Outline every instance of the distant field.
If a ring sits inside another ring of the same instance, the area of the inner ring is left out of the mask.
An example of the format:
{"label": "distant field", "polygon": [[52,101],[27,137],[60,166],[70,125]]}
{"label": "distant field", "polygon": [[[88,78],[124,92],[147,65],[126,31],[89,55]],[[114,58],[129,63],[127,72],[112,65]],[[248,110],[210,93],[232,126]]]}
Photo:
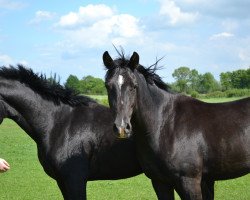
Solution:
{"label": "distant field", "polygon": [[234,101],[242,98],[240,97],[233,97],[229,98],[216,98],[202,99],[201,100],[205,102],[212,103],[219,103],[223,102]]}
{"label": "distant field", "polygon": [[107,98],[107,95],[86,95],[94,99],[101,100],[107,100],[108,96]]}
{"label": "distant field", "polygon": [[[233,97],[229,98],[215,98],[203,99],[199,99],[205,102],[212,103],[226,102],[231,101],[237,100],[242,98],[244,97]],[[108,98],[107,95],[86,95],[88,96],[99,101],[100,101],[100,102],[105,100],[105,102]]]}
{"label": "distant field", "polygon": [[[36,146],[32,139],[27,136],[12,120],[5,120],[0,127],[0,157],[5,158],[11,165],[11,170],[6,173],[0,174],[0,200],[55,200],[62,199],[60,192],[54,180],[48,177],[43,170],[38,160]],[[88,183],[88,199],[99,200],[155,200],[156,197],[152,189],[150,181],[143,174],[136,177],[128,179],[115,181],[96,181]],[[237,179],[217,182],[215,188],[215,200],[250,200],[250,175],[248,175]],[[214,99],[213,98],[212,102],[219,101]],[[221,101],[230,100],[228,99],[224,99]],[[100,98],[107,98],[102,96]]]}

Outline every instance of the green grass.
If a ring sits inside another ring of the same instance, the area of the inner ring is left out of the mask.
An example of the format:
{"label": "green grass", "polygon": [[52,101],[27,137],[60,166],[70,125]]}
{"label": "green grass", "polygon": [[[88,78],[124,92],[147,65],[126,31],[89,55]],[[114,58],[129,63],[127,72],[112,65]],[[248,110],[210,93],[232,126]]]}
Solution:
{"label": "green grass", "polygon": [[12,121],[7,119],[2,124],[0,127],[0,149],[0,157],[4,158],[8,161],[12,168],[6,173],[0,174],[0,199],[14,200],[37,199],[62,199],[60,192],[58,189],[55,181],[47,176],[43,170],[38,160],[36,146],[33,140]]}
{"label": "green grass", "polygon": [[201,99],[202,101],[210,103],[220,103],[224,102],[233,101],[241,99],[240,97],[233,97],[229,98],[213,98]]}
{"label": "green grass", "polygon": [[[211,98],[199,99],[205,102],[212,103],[216,103],[225,102],[237,100],[242,98],[244,97],[232,97],[228,98]],[[108,99],[107,95],[87,95],[90,97],[94,99],[95,99],[100,102],[105,101],[107,101],[107,97]]]}
{"label": "green grass", "polygon": [[107,100],[107,95],[85,95],[88,96],[91,98],[99,100]]}
{"label": "green grass", "polygon": [[[62,199],[61,194],[54,180],[47,176],[43,170],[38,160],[36,146],[32,139],[24,132],[11,120],[5,120],[0,127],[0,157],[4,158],[11,164],[11,169],[6,173],[0,174],[0,200],[55,200]],[[98,181],[88,182],[87,192],[88,196],[88,199],[101,200],[151,200],[157,199],[151,186],[150,180],[143,175],[140,175],[136,177],[122,180],[112,181]],[[250,200],[250,175],[248,175],[237,179],[217,182],[215,186],[215,199],[218,200]],[[214,102],[218,102],[218,99],[211,101]],[[223,99],[224,101],[229,99]]]}
{"label": "green grass", "polygon": [[85,95],[88,96],[96,101],[101,104],[107,106],[109,106],[108,99],[107,95]]}

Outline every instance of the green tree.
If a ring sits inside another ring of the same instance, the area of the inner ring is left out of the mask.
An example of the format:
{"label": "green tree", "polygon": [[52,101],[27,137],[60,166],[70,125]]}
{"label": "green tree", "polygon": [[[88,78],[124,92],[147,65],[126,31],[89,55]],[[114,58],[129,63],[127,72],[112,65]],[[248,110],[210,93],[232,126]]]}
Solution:
{"label": "green tree", "polygon": [[223,91],[227,90],[232,89],[232,85],[231,80],[232,73],[230,72],[224,72],[226,73],[221,73],[220,76],[220,81],[222,88],[222,90],[225,90]]}
{"label": "green tree", "polygon": [[220,79],[222,87],[223,90],[234,89],[239,89],[250,88],[250,68],[246,69],[247,70],[242,69],[230,72],[222,73],[220,75]]}
{"label": "green tree", "polygon": [[80,84],[79,80],[76,76],[72,75],[70,75],[67,79],[65,85],[65,86],[73,89],[79,92],[80,88]]}
{"label": "green tree", "polygon": [[179,69],[175,69],[173,74],[172,75],[176,80],[176,85],[179,89],[180,92],[187,92],[188,88],[189,80],[190,82],[191,71],[188,67],[184,67],[184,66],[182,67],[177,68]]}
{"label": "green tree", "polygon": [[250,89],[250,66],[246,71],[246,77],[245,75],[246,83],[246,88]]}
{"label": "green tree", "polygon": [[219,83],[217,82],[212,74],[208,72],[201,76],[200,85],[199,92],[202,93],[207,93],[219,90],[220,88]]}
{"label": "green tree", "polygon": [[192,71],[191,69],[190,77],[190,81],[189,79],[190,83],[190,87],[191,91],[198,91],[200,80],[200,76],[197,70],[193,69]]}
{"label": "green tree", "polygon": [[248,82],[250,82],[249,77],[250,79],[250,72],[248,68],[248,70],[244,70],[240,69],[240,70],[233,71],[231,77],[231,81],[233,88],[241,89],[245,88],[249,88],[250,83]]}
{"label": "green tree", "polygon": [[80,80],[80,92],[84,94],[106,94],[106,90],[104,82],[102,79],[93,77],[94,76],[86,76],[81,79],[83,80]]}

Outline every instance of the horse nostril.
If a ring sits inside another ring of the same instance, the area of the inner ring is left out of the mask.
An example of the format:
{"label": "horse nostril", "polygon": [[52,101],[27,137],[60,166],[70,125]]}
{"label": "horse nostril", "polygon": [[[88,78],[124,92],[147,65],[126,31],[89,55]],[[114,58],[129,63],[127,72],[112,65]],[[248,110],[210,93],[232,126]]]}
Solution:
{"label": "horse nostril", "polygon": [[118,133],[118,129],[115,123],[113,126],[113,129],[114,133]]}
{"label": "horse nostril", "polygon": [[126,126],[126,130],[130,130],[131,128],[131,127],[128,123]]}

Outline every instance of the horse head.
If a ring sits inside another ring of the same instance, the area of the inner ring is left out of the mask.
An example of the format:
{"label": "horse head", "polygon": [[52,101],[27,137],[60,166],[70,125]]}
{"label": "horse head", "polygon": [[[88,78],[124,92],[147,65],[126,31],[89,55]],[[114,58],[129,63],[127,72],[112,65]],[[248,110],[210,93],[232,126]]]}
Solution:
{"label": "horse head", "polygon": [[103,55],[103,60],[104,64],[108,70],[105,81],[105,85],[108,92],[109,102],[111,109],[115,116],[114,128],[114,132],[116,133],[118,138],[129,138],[132,134],[131,118],[133,113],[136,108],[137,83],[136,77],[134,73],[133,73],[139,64],[139,56],[135,51],[133,54],[130,59],[131,60],[126,60],[124,57],[114,60],[110,57],[109,53],[106,51]]}

